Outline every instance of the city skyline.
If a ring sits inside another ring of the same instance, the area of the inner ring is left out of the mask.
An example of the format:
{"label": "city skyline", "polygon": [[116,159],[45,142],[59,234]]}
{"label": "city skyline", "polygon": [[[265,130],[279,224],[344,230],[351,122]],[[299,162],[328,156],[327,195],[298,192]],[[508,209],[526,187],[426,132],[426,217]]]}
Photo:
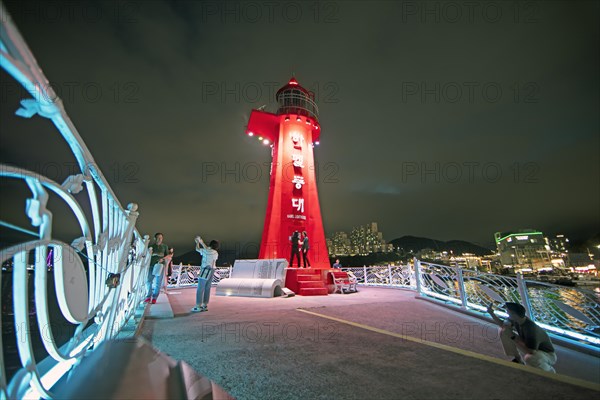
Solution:
{"label": "city skyline", "polygon": [[[139,203],[138,231],[148,235],[164,231],[166,244],[191,249],[195,234],[243,245],[260,241],[266,209],[270,151],[244,135],[249,111],[265,105],[267,110],[274,110],[274,93],[293,75],[315,93],[323,134],[314,156],[325,232],[348,231],[356,224],[375,220],[388,240],[410,235],[445,240],[457,239],[490,246],[494,232],[532,227],[547,233],[563,233],[577,241],[597,234],[600,223],[599,86],[597,5],[584,2],[538,2],[535,11],[499,2],[501,18],[463,9],[459,20],[439,10],[437,16],[420,12],[417,2],[326,2],[314,8],[299,2],[300,18],[276,8],[271,19],[266,3],[258,3],[263,17],[254,19],[242,3],[231,2],[231,13],[205,8],[207,3],[129,2],[127,9],[109,2],[81,5],[71,2],[8,2],[6,7],[122,204]],[[25,94],[3,70],[1,77],[2,162],[27,168],[61,182],[75,166],[47,121],[35,115],[30,122],[14,115]],[[11,212],[19,226],[29,226],[22,203],[4,199],[3,208]],[[67,239],[73,230],[67,225],[54,228]]]}

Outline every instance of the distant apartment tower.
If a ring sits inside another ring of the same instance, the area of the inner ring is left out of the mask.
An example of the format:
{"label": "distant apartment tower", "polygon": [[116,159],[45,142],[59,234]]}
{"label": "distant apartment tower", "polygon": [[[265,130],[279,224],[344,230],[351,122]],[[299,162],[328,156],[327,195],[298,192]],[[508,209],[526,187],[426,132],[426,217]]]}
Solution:
{"label": "distant apartment tower", "polygon": [[553,238],[548,238],[548,243],[551,249],[556,252],[559,253],[568,253],[569,247],[569,239],[563,234],[558,234]]}
{"label": "distant apartment tower", "polygon": [[327,245],[331,255],[346,256],[351,254],[351,244],[350,239],[347,234],[348,233],[342,232],[336,232],[333,237],[327,240]]}
{"label": "distant apartment tower", "polygon": [[382,252],[393,252],[393,245],[387,244],[383,238],[383,233],[378,231],[378,227],[376,221],[371,223],[352,228],[350,235],[344,232],[336,232],[332,238],[328,239],[328,244],[330,251],[330,256],[363,255],[367,255],[371,253]]}
{"label": "distant apartment tower", "polygon": [[543,268],[552,266],[550,254],[551,250],[544,237],[543,233],[532,229],[525,229],[514,232],[496,232],[494,236],[499,255],[500,263],[505,267],[517,269],[530,269],[534,271]]}

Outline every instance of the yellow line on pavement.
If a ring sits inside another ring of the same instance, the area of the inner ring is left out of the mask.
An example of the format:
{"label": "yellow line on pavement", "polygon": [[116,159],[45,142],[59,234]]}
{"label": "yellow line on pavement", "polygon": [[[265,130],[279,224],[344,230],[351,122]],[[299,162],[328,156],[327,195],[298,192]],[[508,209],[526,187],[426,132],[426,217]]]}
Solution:
{"label": "yellow line on pavement", "polygon": [[584,380],[560,374],[553,373],[534,368],[474,352],[418,338],[405,335],[350,321],[302,309],[297,309],[298,311],[334,321],[366,330],[398,338],[466,356],[531,373],[558,381],[593,390],[600,391],[600,385]]}

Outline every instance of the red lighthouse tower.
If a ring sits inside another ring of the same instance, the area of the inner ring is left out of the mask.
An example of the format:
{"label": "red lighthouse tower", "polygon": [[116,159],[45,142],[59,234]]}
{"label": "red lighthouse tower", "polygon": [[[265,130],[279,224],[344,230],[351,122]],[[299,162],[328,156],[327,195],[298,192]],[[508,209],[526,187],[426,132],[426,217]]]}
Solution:
{"label": "red lighthouse tower", "polygon": [[[257,138],[272,148],[272,157],[268,203],[259,255],[260,259],[284,258],[290,260],[293,231],[307,232],[310,245],[308,257],[312,269],[318,270],[330,268],[318,196],[313,147],[319,144],[320,130],[318,119],[318,109],[314,101],[314,95],[303,87],[293,78],[275,94],[278,106],[276,114],[252,109],[246,133]],[[288,272],[288,288],[289,284],[290,275]]]}

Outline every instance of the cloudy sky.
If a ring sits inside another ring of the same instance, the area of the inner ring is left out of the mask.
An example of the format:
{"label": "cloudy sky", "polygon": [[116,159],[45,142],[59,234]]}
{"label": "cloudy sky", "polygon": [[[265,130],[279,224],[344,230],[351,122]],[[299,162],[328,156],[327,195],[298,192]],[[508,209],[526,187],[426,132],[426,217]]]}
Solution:
{"label": "cloudy sky", "polygon": [[[491,245],[494,232],[534,227],[550,234],[563,232],[582,239],[598,232],[600,224],[599,45],[599,3],[590,1],[511,2],[347,1],[224,2],[210,1],[133,1],[101,2],[4,2],[18,27],[122,204],[139,203],[139,230],[144,233],[165,232],[165,241],[180,248],[189,247],[195,233],[225,241],[230,248],[260,241],[268,191],[269,149],[243,134],[251,109],[265,105],[274,112],[274,92],[294,74],[301,84],[316,93],[322,129],[321,145],[315,149],[322,212],[327,235],[375,220],[388,240],[409,234],[445,240],[460,239]],[[28,121],[13,115],[24,95],[9,75],[1,71],[1,160],[40,172],[60,182],[69,174],[73,160],[51,123],[37,116]],[[11,186],[3,183],[3,213],[22,213],[24,202],[7,199]]]}

